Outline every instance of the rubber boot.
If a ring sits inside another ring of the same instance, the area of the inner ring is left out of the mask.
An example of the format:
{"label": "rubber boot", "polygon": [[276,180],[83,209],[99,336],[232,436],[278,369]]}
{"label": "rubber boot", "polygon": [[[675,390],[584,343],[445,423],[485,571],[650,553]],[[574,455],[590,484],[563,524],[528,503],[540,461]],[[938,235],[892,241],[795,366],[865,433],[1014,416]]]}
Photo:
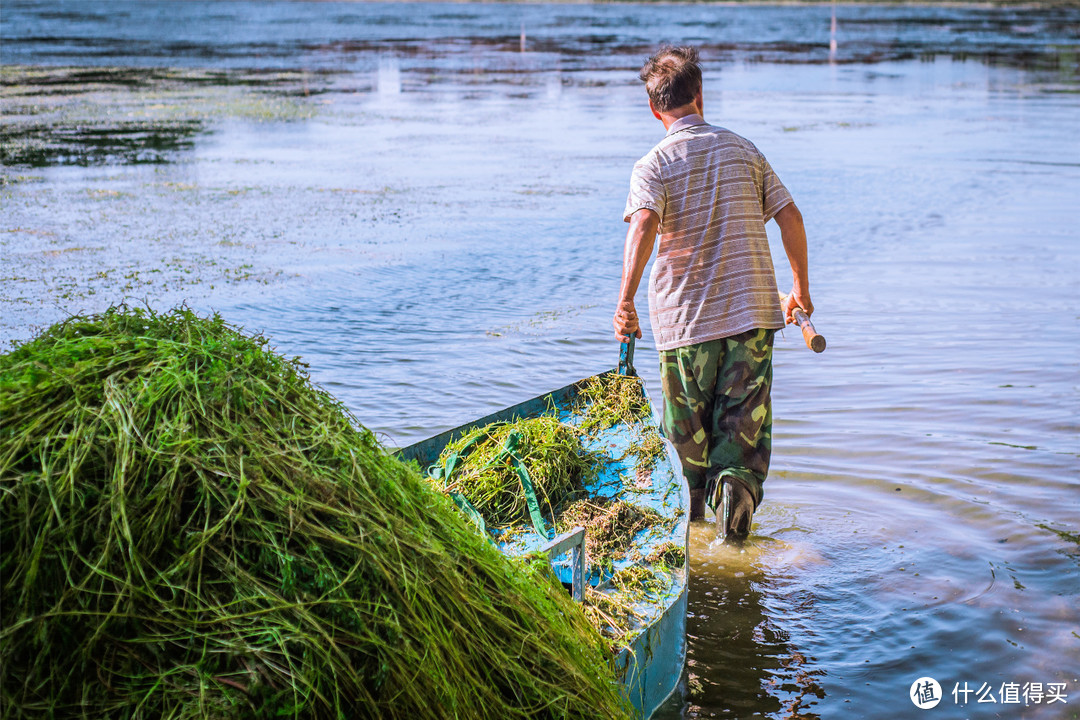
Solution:
{"label": "rubber boot", "polygon": [[700,520],[704,518],[706,492],[706,488],[690,489],[690,520]]}
{"label": "rubber boot", "polygon": [[[706,496],[709,507],[716,514],[717,526],[717,537],[724,541],[733,540],[741,541],[746,538],[750,532],[755,506],[753,495],[744,483],[736,477],[712,478],[706,487]],[[724,495],[727,487],[730,493],[725,508]]]}

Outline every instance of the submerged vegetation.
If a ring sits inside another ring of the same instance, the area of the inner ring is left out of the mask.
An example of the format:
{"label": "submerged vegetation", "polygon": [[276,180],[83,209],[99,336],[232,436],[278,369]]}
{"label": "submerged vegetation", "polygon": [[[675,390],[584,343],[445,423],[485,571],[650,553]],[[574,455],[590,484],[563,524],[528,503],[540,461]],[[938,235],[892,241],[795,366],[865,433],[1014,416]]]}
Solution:
{"label": "submerged vegetation", "polygon": [[273,71],[116,67],[68,67],[4,65],[0,74],[0,110],[5,118],[0,125],[0,164],[37,167],[55,165],[158,164],[171,161],[180,153],[193,151],[196,137],[211,131],[214,122],[224,118],[236,118],[255,122],[304,120],[316,114],[309,96],[323,90],[324,78],[300,71]]}
{"label": "submerged vegetation", "polygon": [[391,457],[332,397],[310,384],[302,363],[275,355],[264,338],[244,336],[217,318],[202,319],[183,309],[164,314],[115,308],[99,316],[69,319],[0,358],[0,528],[2,591],[0,669],[4,717],[382,717],[624,717],[627,709],[605,667],[604,643],[543,564],[504,558],[411,468]]}

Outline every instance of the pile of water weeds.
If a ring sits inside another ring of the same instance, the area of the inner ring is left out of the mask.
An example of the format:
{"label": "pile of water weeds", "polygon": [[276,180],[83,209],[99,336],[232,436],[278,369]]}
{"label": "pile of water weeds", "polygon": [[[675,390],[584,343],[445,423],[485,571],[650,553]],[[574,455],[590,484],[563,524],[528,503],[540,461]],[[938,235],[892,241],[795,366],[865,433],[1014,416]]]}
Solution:
{"label": "pile of water weeds", "polygon": [[[608,500],[588,498],[586,486],[597,478],[599,466],[615,459],[584,448],[583,440],[618,424],[636,428],[651,413],[638,378],[607,373],[582,381],[573,409],[580,421],[571,425],[551,415],[524,418],[511,422],[497,422],[471,429],[446,445],[430,472],[438,489],[447,494],[459,493],[480,514],[486,526],[512,531],[524,530],[529,521],[527,494],[532,492],[541,511],[563,531],[578,523],[588,529],[590,559],[606,564],[631,542],[633,534],[658,522],[658,513],[620,501],[609,506]],[[653,428],[642,430],[627,451],[644,478],[664,451],[663,440]]]}
{"label": "pile of water weeds", "polygon": [[4,717],[146,717],[443,718],[626,717],[628,710],[610,674],[603,641],[543,564],[505,558],[413,470],[393,458],[332,397],[311,384],[301,363],[272,353],[266,341],[182,309],[163,314],[120,308],[58,324],[0,359],[0,592],[0,672]]}
{"label": "pile of water weeds", "polygon": [[574,408],[583,417],[580,426],[584,432],[589,433],[606,429],[615,425],[634,425],[650,415],[650,408],[647,400],[642,391],[640,381],[637,377],[612,373],[606,373],[585,379],[580,385]]}
{"label": "pile of water weeds", "polygon": [[[584,449],[577,429],[547,415],[510,422],[496,423],[473,429],[447,445],[436,464],[443,472],[436,482],[443,492],[460,492],[480,514],[488,525],[501,528],[527,524],[530,520],[525,491],[526,485],[530,486],[541,511],[551,519],[561,506],[583,492],[585,484],[596,477],[599,458]],[[521,470],[528,475],[523,481]]]}

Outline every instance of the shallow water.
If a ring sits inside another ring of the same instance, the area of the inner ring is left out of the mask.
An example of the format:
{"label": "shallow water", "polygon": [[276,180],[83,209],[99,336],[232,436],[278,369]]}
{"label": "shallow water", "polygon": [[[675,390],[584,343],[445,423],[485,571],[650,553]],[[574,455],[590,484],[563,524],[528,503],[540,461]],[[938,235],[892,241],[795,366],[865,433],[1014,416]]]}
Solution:
{"label": "shallow water", "polygon": [[[303,3],[87,3],[4,2],[3,63],[285,70],[304,76],[283,88],[203,83],[197,108],[166,94],[123,113],[157,112],[192,125],[181,141],[146,155],[142,145],[37,155],[37,166],[4,168],[0,270],[0,340],[10,343],[72,312],[98,309],[125,298],[161,307],[180,301],[269,335],[283,353],[305,357],[314,376],[391,445],[403,445],[614,365],[618,351],[609,331],[625,228],[620,219],[630,167],[662,134],[635,79],[636,66],[658,39],[704,44],[706,118],[751,138],[769,158],[805,213],[810,238],[815,319],[830,348],[814,356],[791,330],[777,340],[774,465],[751,544],[742,553],[710,544],[711,525],[693,527],[688,676],[662,717],[921,717],[907,695],[916,678],[932,675],[944,689],[938,717],[1080,717],[1080,286],[1077,10],[838,7],[837,49],[830,54],[828,7]],[[1063,683],[1067,702],[1000,703],[1002,684]],[[128,95],[96,88],[62,117],[100,121]],[[638,369],[658,394],[656,357],[648,333],[638,347]],[[973,692],[988,684],[997,703],[955,702],[965,683]],[[33,94],[16,109],[46,102]]]}

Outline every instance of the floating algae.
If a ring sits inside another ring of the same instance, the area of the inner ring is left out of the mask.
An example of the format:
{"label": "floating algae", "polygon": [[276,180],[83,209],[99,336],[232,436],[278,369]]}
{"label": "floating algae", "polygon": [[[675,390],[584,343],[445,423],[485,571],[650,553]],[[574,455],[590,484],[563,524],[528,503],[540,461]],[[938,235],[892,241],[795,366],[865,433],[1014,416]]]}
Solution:
{"label": "floating algae", "polygon": [[116,309],[97,317],[71,319],[0,358],[0,578],[0,669],[4,717],[408,717],[626,717],[626,708],[606,670],[603,642],[544,567],[503,557],[412,470],[388,455],[329,395],[310,385],[300,363],[270,353],[264,339],[242,336],[218,319],[199,319],[184,309],[163,315]]}
{"label": "floating algae", "polygon": [[518,458],[526,471],[541,510],[551,517],[561,505],[583,491],[585,484],[596,476],[596,457],[584,449],[575,429],[550,416],[542,416],[509,423],[496,423],[474,429],[446,446],[436,464],[449,474],[440,478],[437,484],[444,492],[461,492],[488,524],[498,527],[529,523],[529,516],[522,480],[517,469]]}

